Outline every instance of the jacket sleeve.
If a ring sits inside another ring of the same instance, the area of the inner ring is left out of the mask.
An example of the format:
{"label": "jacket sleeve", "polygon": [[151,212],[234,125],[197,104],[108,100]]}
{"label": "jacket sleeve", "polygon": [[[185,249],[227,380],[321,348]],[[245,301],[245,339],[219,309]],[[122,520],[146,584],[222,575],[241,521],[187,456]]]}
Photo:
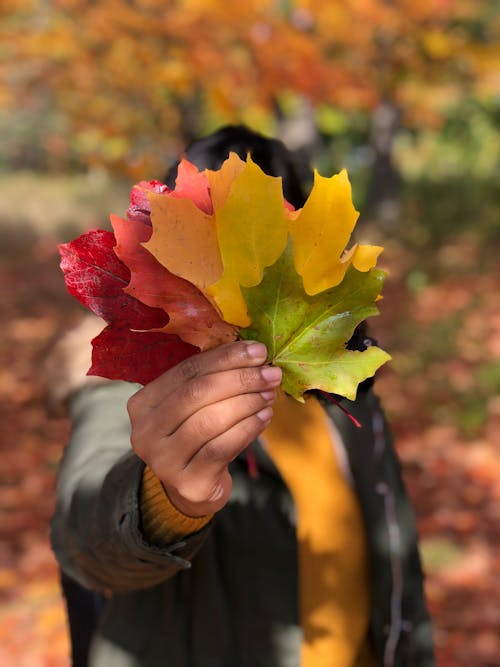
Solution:
{"label": "jacket sleeve", "polygon": [[134,453],[130,444],[130,427],[126,406],[128,399],[139,387],[121,381],[94,387],[86,388],[75,394],[70,403],[72,433],[63,455],[58,478],[56,507],[51,526],[51,543],[57,559],[64,573],[91,590],[128,591],[153,586],[187,568],[206,537],[208,527],[173,544],[161,546],[148,543],[141,529],[139,501],[144,464]]}

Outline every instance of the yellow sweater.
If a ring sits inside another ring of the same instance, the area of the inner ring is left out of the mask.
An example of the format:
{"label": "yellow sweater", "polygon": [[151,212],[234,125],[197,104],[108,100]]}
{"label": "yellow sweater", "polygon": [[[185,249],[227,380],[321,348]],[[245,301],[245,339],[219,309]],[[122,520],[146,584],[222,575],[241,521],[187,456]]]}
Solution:
{"label": "yellow sweater", "polygon": [[[297,535],[299,554],[299,586],[300,616],[304,634],[302,644],[301,667],[366,667],[373,664],[367,652],[367,636],[370,603],[365,533],[358,500],[342,472],[337,453],[340,442],[340,436],[317,400],[310,396],[303,405],[281,394],[275,404],[273,421],[260,438],[289,488],[295,502],[297,514]],[[212,517],[191,518],[180,513],[169,501],[158,479],[147,467],[143,479],[141,507],[144,533],[153,542],[169,542],[201,529]]]}

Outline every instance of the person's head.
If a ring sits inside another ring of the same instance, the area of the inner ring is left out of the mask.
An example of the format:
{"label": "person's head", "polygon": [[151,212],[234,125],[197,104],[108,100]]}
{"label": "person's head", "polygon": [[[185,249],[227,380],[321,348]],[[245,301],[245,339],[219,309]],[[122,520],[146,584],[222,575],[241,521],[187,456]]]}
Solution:
{"label": "person's head", "polygon": [[[306,198],[291,154],[282,142],[276,139],[268,138],[242,125],[236,126],[224,126],[215,132],[192,143],[185,149],[184,154],[187,159],[200,169],[207,169],[217,170],[228,157],[230,152],[234,152],[244,161],[249,153],[254,161],[267,175],[282,177],[284,197],[296,208],[302,207]],[[178,163],[168,171],[165,182],[170,187],[174,187]]]}

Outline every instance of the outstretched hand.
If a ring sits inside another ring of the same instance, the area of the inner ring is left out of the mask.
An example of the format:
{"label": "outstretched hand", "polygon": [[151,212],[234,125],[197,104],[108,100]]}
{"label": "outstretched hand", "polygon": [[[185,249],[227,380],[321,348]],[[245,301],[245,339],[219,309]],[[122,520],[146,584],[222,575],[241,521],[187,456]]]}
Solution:
{"label": "outstretched hand", "polygon": [[221,509],[230,497],[232,481],[227,467],[268,425],[272,417],[272,406],[277,388],[281,380],[281,369],[265,364],[267,352],[263,343],[239,341],[204,352],[186,359],[140,390],[129,399],[128,409],[132,427],[131,442],[134,450],[146,463],[160,480],[171,502],[184,514],[195,517],[213,513]]}

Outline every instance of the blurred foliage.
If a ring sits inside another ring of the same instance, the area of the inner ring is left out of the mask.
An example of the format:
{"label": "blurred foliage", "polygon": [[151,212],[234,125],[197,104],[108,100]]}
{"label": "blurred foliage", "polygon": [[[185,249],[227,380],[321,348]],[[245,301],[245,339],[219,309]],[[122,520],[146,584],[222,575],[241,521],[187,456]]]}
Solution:
{"label": "blurred foliage", "polygon": [[83,0],[5,0],[0,9],[0,124],[5,138],[2,160],[3,168],[25,166],[65,169],[94,163],[125,171],[134,179],[156,173],[190,139],[223,122],[244,122],[263,131],[275,133],[282,122],[305,103],[328,136],[355,135],[358,122],[370,126],[367,117],[382,101],[398,108],[402,127],[439,128],[449,106],[460,103],[467,96],[489,101],[499,94],[499,0],[353,0],[257,0],[229,5],[221,0],[110,0],[102,3]]}
{"label": "blurred foliage", "polygon": [[400,132],[395,148],[395,159],[407,179],[413,181],[425,179],[435,182],[442,182],[449,179],[472,178],[483,181],[492,177],[500,168],[500,100],[481,101],[477,98],[470,97],[463,100],[460,105],[449,108],[438,131],[424,128],[418,130]]}

